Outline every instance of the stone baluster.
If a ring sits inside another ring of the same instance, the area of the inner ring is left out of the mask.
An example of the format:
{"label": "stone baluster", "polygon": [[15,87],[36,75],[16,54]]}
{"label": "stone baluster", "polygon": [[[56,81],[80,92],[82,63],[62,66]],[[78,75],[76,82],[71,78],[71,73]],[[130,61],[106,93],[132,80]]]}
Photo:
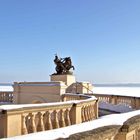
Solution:
{"label": "stone baluster", "polygon": [[5,93],[4,92],[5,102],[7,102],[7,94]]}
{"label": "stone baluster", "polygon": [[84,110],[85,121],[88,121],[88,117],[87,110],[87,105],[86,107],[85,105]]}
{"label": "stone baluster", "polygon": [[45,113],[46,119],[45,129],[48,130],[49,130],[53,129],[52,125],[51,116],[51,111],[50,113],[49,111]]}
{"label": "stone baluster", "polygon": [[105,97],[102,97],[103,101],[106,102],[106,101]]}
{"label": "stone baluster", "polygon": [[93,112],[92,109],[92,103],[90,106],[90,120],[94,119],[93,118],[92,115],[93,117],[92,112]]}
{"label": "stone baluster", "polygon": [[86,120],[85,110],[85,106],[83,106],[83,113],[84,123]]}
{"label": "stone baluster", "polygon": [[107,98],[107,103],[109,103],[109,97],[105,97]]}
{"label": "stone baluster", "polygon": [[10,102],[10,93],[8,93],[8,102]]}
{"label": "stone baluster", "polygon": [[9,102],[9,94],[5,94],[6,96],[6,102]]}
{"label": "stone baluster", "polygon": [[82,107],[81,112],[82,118],[82,122],[85,122],[85,118],[84,111],[84,107]]}
{"label": "stone baluster", "polygon": [[136,109],[140,109],[140,98],[135,98],[135,107]]}
{"label": "stone baluster", "polygon": [[109,96],[109,103],[112,103],[112,96]]}
{"label": "stone baluster", "polygon": [[5,93],[5,98],[6,96],[5,101],[8,102],[8,95],[9,94]]}
{"label": "stone baluster", "polygon": [[8,102],[10,102],[10,93],[8,93]]}
{"label": "stone baluster", "polygon": [[117,100],[118,100],[116,96],[112,95],[112,104],[116,105],[117,104]]}
{"label": "stone baluster", "polygon": [[38,114],[39,121],[38,122],[37,131],[44,131],[45,130],[44,127],[43,119],[43,115],[40,111]]}
{"label": "stone baluster", "polygon": [[136,101],[134,96],[132,99],[131,97],[131,106],[134,110],[136,107]]}
{"label": "stone baluster", "polygon": [[11,100],[10,98],[10,101],[13,102],[13,93],[11,93],[10,96]]}
{"label": "stone baluster", "polygon": [[54,120],[53,124],[54,129],[55,128],[59,128],[58,113],[57,109],[56,111],[55,109],[53,113],[54,115],[54,119],[53,122]]}
{"label": "stone baluster", "polygon": [[6,102],[6,93],[4,93],[4,102]]}
{"label": "stone baluster", "polygon": [[91,105],[88,105],[88,118],[90,122],[91,119]]}
{"label": "stone baluster", "polygon": [[2,100],[4,103],[5,99],[5,93],[3,93]]}
{"label": "stone baluster", "polygon": [[9,101],[12,102],[12,95],[13,94],[9,93]]}
{"label": "stone baluster", "polygon": [[5,93],[3,93],[3,102],[5,102]]}
{"label": "stone baluster", "polygon": [[87,105],[87,116],[88,122],[90,119],[90,114],[89,105]]}
{"label": "stone baluster", "polygon": [[66,111],[66,116],[65,120],[66,126],[70,126],[71,125],[69,113],[70,111],[71,110],[67,109],[66,109],[65,113]]}
{"label": "stone baluster", "polygon": [[22,128],[21,132],[22,130],[22,135],[28,134],[27,128],[26,125],[26,120],[24,115],[22,115]]}
{"label": "stone baluster", "polygon": [[64,117],[64,113],[63,109],[61,110],[60,111],[60,127],[65,127],[66,126],[65,123]]}
{"label": "stone baluster", "polygon": [[137,131],[137,140],[139,140],[140,138],[140,128],[138,128]]}
{"label": "stone baluster", "polygon": [[1,101],[4,101],[4,93],[2,93],[1,96]]}
{"label": "stone baluster", "polygon": [[33,132],[37,132],[36,131],[35,118],[35,115],[31,113],[30,114],[29,116],[31,117],[31,121],[30,132],[35,133]]}
{"label": "stone baluster", "polygon": [[105,97],[105,102],[108,102],[108,97]]}
{"label": "stone baluster", "polygon": [[89,105],[89,112],[90,120],[92,120],[92,105]]}
{"label": "stone baluster", "polygon": [[5,101],[8,102],[8,97],[6,93],[5,94]]}
{"label": "stone baluster", "polygon": [[92,114],[92,119],[96,118],[95,117],[95,109],[94,111],[95,107],[94,109],[95,104],[91,106]]}

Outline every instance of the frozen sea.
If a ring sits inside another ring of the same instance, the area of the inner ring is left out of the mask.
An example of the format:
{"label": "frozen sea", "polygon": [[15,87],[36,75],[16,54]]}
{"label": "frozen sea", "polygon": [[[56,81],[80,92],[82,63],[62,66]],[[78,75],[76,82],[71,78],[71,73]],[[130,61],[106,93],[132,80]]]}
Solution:
{"label": "frozen sea", "polygon": [[134,85],[136,84],[129,84],[123,85],[120,84],[116,85],[109,85],[111,86],[107,85],[95,85],[93,88],[93,93],[102,94],[114,95],[129,96],[136,97],[140,97],[140,85],[138,84]]}
{"label": "frozen sea", "polygon": [[0,84],[0,92],[12,92],[13,91],[13,87],[12,84]]}

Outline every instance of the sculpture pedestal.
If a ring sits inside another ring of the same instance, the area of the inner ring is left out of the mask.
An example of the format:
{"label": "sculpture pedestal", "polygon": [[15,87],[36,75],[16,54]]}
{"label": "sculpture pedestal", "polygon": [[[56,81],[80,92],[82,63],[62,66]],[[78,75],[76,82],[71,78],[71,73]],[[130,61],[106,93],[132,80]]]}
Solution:
{"label": "sculpture pedestal", "polygon": [[76,82],[75,77],[74,75],[70,75],[66,74],[65,75],[61,74],[63,75],[50,75],[51,81],[62,81],[68,86],[69,86],[74,83]]}

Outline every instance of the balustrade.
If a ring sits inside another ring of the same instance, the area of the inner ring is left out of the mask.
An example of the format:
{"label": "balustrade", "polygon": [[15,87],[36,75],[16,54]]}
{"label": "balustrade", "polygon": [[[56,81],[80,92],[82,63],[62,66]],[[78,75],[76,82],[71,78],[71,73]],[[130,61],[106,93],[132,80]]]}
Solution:
{"label": "balustrade", "polygon": [[88,95],[92,95],[93,97],[93,95],[97,98],[98,98],[99,101],[101,101],[113,104],[115,105],[122,104],[126,106],[130,107],[134,109],[140,109],[140,97],[135,97],[127,96],[113,95],[99,94],[94,94],[96,93],[92,94],[85,94]]}
{"label": "balustrade", "polygon": [[[71,125],[70,116],[70,109],[71,111],[72,104],[68,104],[68,106],[64,107],[63,104],[61,108],[59,105],[59,109],[55,108],[54,109],[50,107],[45,111],[32,111],[32,110],[28,113],[23,113],[22,118],[22,134],[32,133],[41,131],[54,129]],[[23,110],[26,111],[26,110],[27,109]],[[48,108],[47,106],[46,108]]]}
{"label": "balustrade", "polygon": [[13,101],[13,92],[0,92],[0,102],[7,102],[12,103]]}
{"label": "balustrade", "polygon": [[[62,100],[80,99],[76,101],[67,102],[55,103],[44,104],[38,105],[21,105],[23,106],[18,105],[19,107],[18,109],[14,108],[14,104],[11,109],[1,109],[0,115],[2,116],[0,120],[0,123],[5,123],[5,127],[4,131],[6,131],[0,137],[8,137],[18,135],[22,135],[36,132],[54,129],[63,127],[92,120],[98,117],[97,115],[98,113],[97,102],[96,98],[91,97],[84,95],[68,95],[66,94],[62,96]],[[13,130],[12,126],[13,126],[15,125],[18,127]],[[9,121],[13,119],[16,120],[16,124],[14,121]],[[8,123],[7,122],[8,119]]]}
{"label": "balustrade", "polygon": [[90,103],[86,105],[85,105],[82,107],[81,112],[82,122],[90,121],[97,118],[97,116],[96,111],[97,111],[94,107],[94,106],[98,107],[95,105],[97,103]]}

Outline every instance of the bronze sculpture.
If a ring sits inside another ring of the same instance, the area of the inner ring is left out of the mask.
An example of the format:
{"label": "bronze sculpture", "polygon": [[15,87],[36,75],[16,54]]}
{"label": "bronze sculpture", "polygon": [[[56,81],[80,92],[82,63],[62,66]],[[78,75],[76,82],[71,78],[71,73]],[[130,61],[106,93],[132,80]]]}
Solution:
{"label": "bronze sculpture", "polygon": [[57,53],[55,56],[54,63],[56,64],[56,68],[55,69],[57,73],[53,73],[57,75],[60,74],[71,74],[73,73],[69,71],[72,67],[74,71],[74,69],[75,69],[73,65],[72,64],[71,58],[69,57],[62,58],[58,58]]}

